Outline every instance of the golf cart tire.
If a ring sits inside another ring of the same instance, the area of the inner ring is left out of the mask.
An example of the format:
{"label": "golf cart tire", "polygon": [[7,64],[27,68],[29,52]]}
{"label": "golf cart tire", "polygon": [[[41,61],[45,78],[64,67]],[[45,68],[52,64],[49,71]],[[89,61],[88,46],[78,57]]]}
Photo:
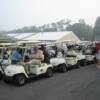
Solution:
{"label": "golf cart tire", "polygon": [[60,64],[59,67],[60,72],[65,73],[67,70],[66,64]]}
{"label": "golf cart tire", "polygon": [[82,62],[82,66],[86,66],[87,64],[86,60],[83,60]]}
{"label": "golf cart tire", "polygon": [[14,83],[18,86],[23,86],[26,82],[26,78],[24,74],[21,74],[14,76]]}
{"label": "golf cart tire", "polygon": [[53,75],[53,69],[52,68],[48,68],[46,74],[47,77],[52,77]]}
{"label": "golf cart tire", "polygon": [[78,61],[76,65],[76,68],[80,68],[80,61]]}

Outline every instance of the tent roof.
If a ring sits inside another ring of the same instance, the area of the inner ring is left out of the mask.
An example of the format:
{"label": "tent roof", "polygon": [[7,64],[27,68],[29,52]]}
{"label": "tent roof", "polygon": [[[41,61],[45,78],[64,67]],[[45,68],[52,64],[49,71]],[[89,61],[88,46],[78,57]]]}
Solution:
{"label": "tent roof", "polygon": [[[6,35],[9,35],[7,36],[14,37],[18,35],[18,33],[10,33]],[[20,35],[20,34],[19,33],[19,35]]]}
{"label": "tent roof", "polygon": [[30,36],[36,34],[34,33],[22,33],[19,35],[15,36],[15,38],[19,39],[23,39]]}
{"label": "tent roof", "polygon": [[13,44],[11,43],[0,43],[0,45],[4,46],[8,46]]}
{"label": "tent roof", "polygon": [[24,43],[28,44],[29,43],[42,43],[40,41],[34,40],[32,41],[21,41],[15,42],[19,44]]}
{"label": "tent roof", "polygon": [[23,39],[30,36],[36,34],[34,33],[11,33],[7,35],[13,37],[15,38],[18,39]]}
{"label": "tent roof", "polygon": [[58,40],[58,41],[65,42],[79,42],[80,40],[72,31],[70,34],[66,35]]}
{"label": "tent roof", "polygon": [[14,37],[12,38],[16,38],[16,39],[24,41],[24,40],[27,41],[77,41],[80,39],[71,31],[66,31],[64,32],[47,32],[33,33],[22,33],[18,34],[20,33],[15,33],[9,34],[7,35]]}
{"label": "tent roof", "polygon": [[24,38],[26,40],[43,40],[41,41],[45,40],[44,41],[46,40],[55,41],[65,36],[66,35],[70,34],[71,33],[73,32],[69,31],[67,32],[45,32],[41,33],[43,32],[39,33],[38,33],[30,37]]}

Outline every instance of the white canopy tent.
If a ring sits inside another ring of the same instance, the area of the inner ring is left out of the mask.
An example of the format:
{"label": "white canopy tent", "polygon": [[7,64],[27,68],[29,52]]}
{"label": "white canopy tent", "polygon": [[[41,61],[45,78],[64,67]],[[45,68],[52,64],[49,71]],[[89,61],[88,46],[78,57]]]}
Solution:
{"label": "white canopy tent", "polygon": [[75,41],[76,42],[81,40],[71,31],[67,31],[69,32],[50,32],[38,33],[29,37],[24,38],[24,40],[26,40],[30,41],[35,40],[47,42],[55,42],[60,41],[58,42],[65,41]]}
{"label": "white canopy tent", "polygon": [[[33,33],[19,33],[21,34],[17,33],[16,32],[16,36],[13,32],[12,37],[18,39],[19,42],[22,41],[30,42],[35,41],[40,41],[46,43],[62,42],[64,41],[69,42],[79,42],[80,40],[72,31],[69,31],[65,32],[47,32]],[[10,34],[7,35],[12,36]]]}

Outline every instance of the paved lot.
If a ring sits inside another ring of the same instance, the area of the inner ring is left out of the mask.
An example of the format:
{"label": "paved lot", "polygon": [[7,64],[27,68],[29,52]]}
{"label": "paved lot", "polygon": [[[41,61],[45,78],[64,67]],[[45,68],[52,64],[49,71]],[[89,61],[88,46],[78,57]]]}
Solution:
{"label": "paved lot", "polygon": [[100,100],[100,70],[96,69],[95,65],[91,65],[89,66],[83,67],[79,69],[72,70],[68,72],[63,74],[59,73],[54,74],[54,77],[50,78],[40,78],[36,79],[31,82],[27,83],[25,86],[21,87],[17,87],[11,84],[6,84],[2,81],[0,81],[0,100]]}

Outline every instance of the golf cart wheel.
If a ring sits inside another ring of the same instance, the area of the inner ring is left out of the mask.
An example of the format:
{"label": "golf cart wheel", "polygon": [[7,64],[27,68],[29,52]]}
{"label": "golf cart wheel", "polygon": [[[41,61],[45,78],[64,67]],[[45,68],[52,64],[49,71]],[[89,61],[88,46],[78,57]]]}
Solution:
{"label": "golf cart wheel", "polygon": [[26,81],[26,77],[23,75],[18,75],[14,77],[14,81],[16,85],[20,86],[24,85]]}
{"label": "golf cart wheel", "polygon": [[67,69],[66,64],[62,64],[58,67],[60,68],[60,72],[64,73],[65,71],[66,73]]}
{"label": "golf cart wheel", "polygon": [[52,77],[53,76],[53,72],[52,68],[48,68],[46,73],[47,77]]}
{"label": "golf cart wheel", "polygon": [[83,60],[82,62],[82,66],[86,66],[86,60]]}
{"label": "golf cart wheel", "polygon": [[76,65],[76,68],[80,68],[80,61],[78,61]]}

